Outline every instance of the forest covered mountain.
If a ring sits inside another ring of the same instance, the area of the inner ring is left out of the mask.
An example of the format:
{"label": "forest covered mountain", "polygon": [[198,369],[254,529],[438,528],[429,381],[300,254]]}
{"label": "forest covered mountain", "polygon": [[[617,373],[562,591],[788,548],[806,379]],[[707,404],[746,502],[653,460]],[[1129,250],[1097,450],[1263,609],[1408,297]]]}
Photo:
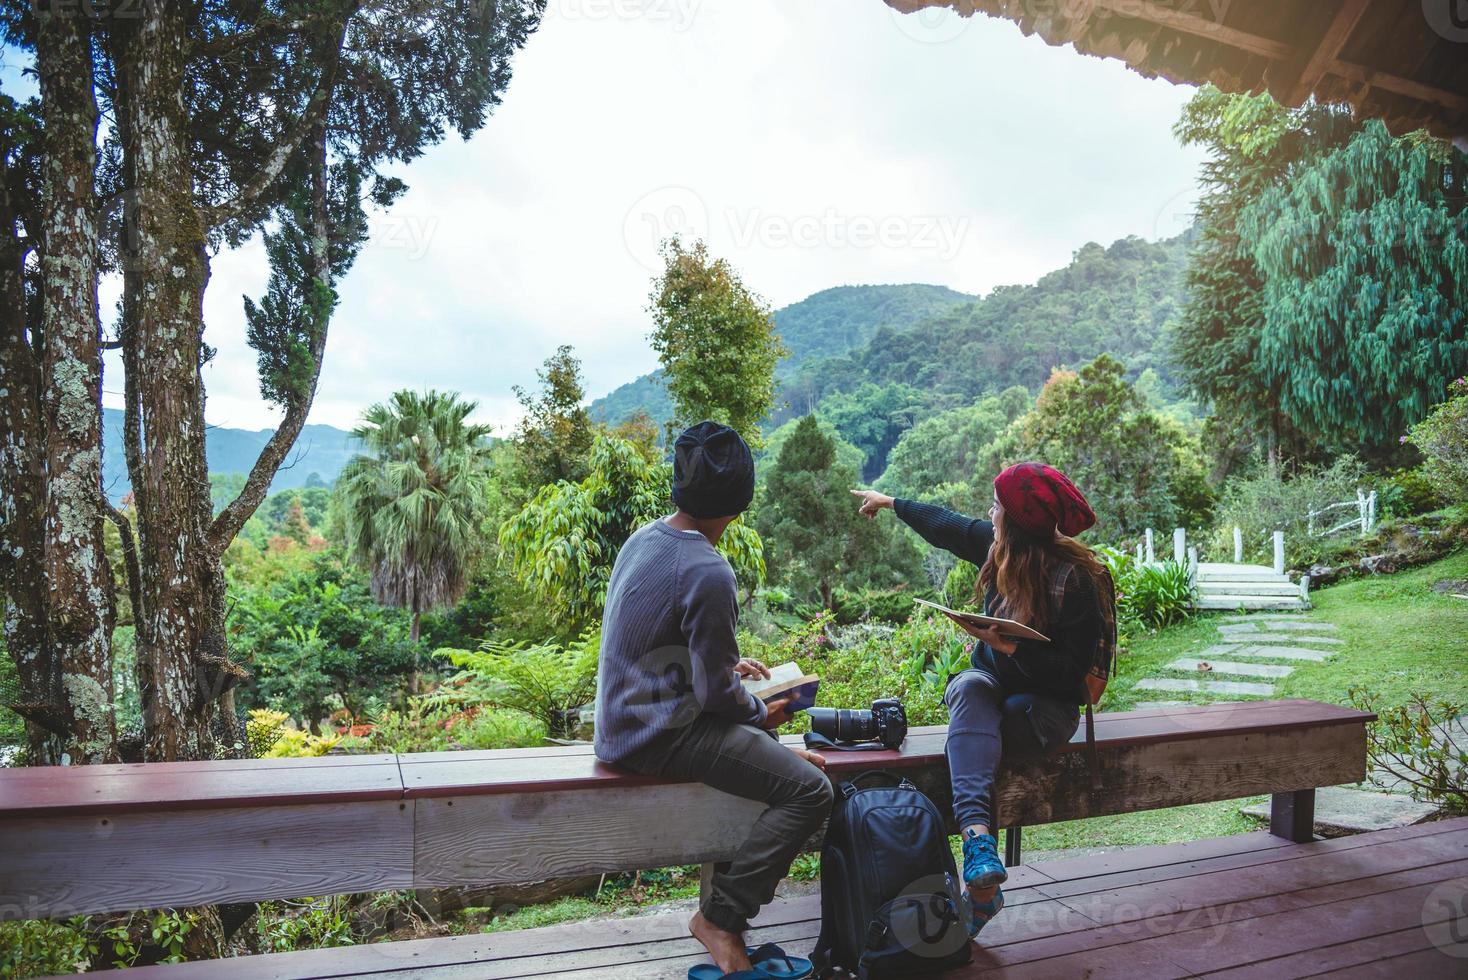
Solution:
{"label": "forest covered mountain", "polygon": [[[1184,273],[1191,234],[1153,243],[1133,236],[1104,247],[1090,242],[1078,249],[1069,265],[1043,276],[1036,284],[1002,286],[979,298],[935,285],[849,286],[826,290],[774,313],[776,328],[792,355],[781,364],[774,425],[807,413],[831,396],[852,394],[866,386],[903,390],[900,400],[912,421],[1020,385],[1035,393],[1057,366],[1077,366],[1107,352],[1124,362],[1132,379],[1153,368],[1167,394],[1175,394],[1176,378],[1168,352],[1167,324],[1185,301]],[[671,401],[655,372],[622,386],[589,406],[594,418],[616,424],[643,409],[658,423],[672,415]]]}
{"label": "forest covered mountain", "polygon": [[[777,378],[788,378],[809,361],[842,355],[870,341],[882,328],[903,328],[977,298],[942,286],[922,284],[840,286],[824,290],[774,312],[775,327],[790,354],[777,368]],[[673,414],[673,404],[661,381],[661,371],[655,371],[623,385],[591,403],[589,410],[594,419],[615,424],[643,410],[660,423]]]}

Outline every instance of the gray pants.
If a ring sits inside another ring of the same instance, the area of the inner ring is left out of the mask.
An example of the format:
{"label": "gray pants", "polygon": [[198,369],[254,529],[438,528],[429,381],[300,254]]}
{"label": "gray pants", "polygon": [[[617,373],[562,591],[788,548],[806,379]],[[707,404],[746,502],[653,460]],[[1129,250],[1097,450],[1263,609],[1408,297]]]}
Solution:
{"label": "gray pants", "polygon": [[824,824],[835,795],[826,775],[760,729],[704,713],[669,743],[655,743],[622,760],[621,765],[638,772],[676,780],[701,782],[724,792],[769,804],[728,866],[720,865],[700,906],[705,918],[719,928],[735,933],[746,930],[749,918],[774,897],[776,886],[785,877],[802,844]]}
{"label": "gray pants", "polygon": [[993,828],[993,795],[995,778],[1002,757],[1013,759],[1044,755],[1066,744],[1079,726],[1079,709],[1075,704],[1033,693],[1007,693],[989,672],[971,668],[951,677],[945,693],[950,719],[945,749],[950,770],[955,816],[960,830],[978,823]]}

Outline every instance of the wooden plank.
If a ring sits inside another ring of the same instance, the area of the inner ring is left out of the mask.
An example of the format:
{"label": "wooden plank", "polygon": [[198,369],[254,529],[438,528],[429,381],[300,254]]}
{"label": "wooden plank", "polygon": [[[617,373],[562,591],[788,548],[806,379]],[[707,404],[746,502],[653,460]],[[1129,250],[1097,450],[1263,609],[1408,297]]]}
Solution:
{"label": "wooden plank", "polygon": [[48,815],[113,814],[186,808],[218,808],[251,805],[301,805],[318,803],[401,799],[402,783],[396,757],[389,755],[267,760],[224,760],[208,762],[160,763],[64,767],[28,767],[0,770],[0,818],[35,817]]}
{"label": "wooden plank", "polygon": [[1284,976],[1314,976],[1328,972],[1336,974],[1349,968],[1372,964],[1406,954],[1434,949],[1424,930],[1419,926],[1382,934],[1330,944],[1248,964],[1209,972],[1201,975],[1212,980],[1272,980]]}
{"label": "wooden plank", "polygon": [[148,908],[397,889],[412,886],[412,804],[394,800],[262,808],[214,809],[7,820],[0,860],[0,917],[30,919]]}
{"label": "wooden plank", "polygon": [[1101,753],[1101,790],[1090,791],[1085,756],[1077,753],[1003,768],[996,794],[998,826],[1025,825],[1176,806],[1359,781],[1365,777],[1365,732],[1363,727],[1331,728],[1221,736],[1216,738],[1129,746]]}
{"label": "wooden plank", "polygon": [[[1468,817],[1458,819],[1301,844],[1285,843],[1274,849],[1255,852],[1243,850],[1194,858],[1189,853],[1189,845],[1170,845],[1181,849],[1181,857],[1177,862],[1145,867],[1124,867],[1094,875],[1070,874],[1067,867],[1049,864],[1040,866],[1054,879],[1053,883],[1037,885],[1048,897],[1065,897],[1115,890],[1133,885],[1205,876],[1240,868],[1266,866],[1306,858],[1341,859],[1341,855],[1363,848],[1383,847],[1399,841],[1421,841],[1445,836],[1450,844],[1435,843],[1424,845],[1435,852],[1441,847],[1461,846],[1468,834]],[[1358,857],[1346,859],[1352,863],[1362,860]]]}
{"label": "wooden plank", "polygon": [[1412,887],[1381,891],[1337,901],[1231,921],[1219,929],[1205,928],[1151,935],[1125,947],[1150,946],[1191,973],[1293,954],[1332,942],[1421,926],[1423,903],[1436,885],[1429,883]]}

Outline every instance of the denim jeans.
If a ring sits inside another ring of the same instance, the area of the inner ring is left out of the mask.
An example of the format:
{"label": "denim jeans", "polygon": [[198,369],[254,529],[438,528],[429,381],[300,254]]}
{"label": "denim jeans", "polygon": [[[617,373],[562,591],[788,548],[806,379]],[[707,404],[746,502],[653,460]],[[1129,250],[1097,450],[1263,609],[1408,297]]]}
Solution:
{"label": "denim jeans", "polygon": [[995,776],[1002,757],[1013,758],[1042,755],[1067,743],[1079,725],[1079,706],[1036,693],[1006,693],[992,674],[981,669],[968,669],[951,678],[944,696],[951,716],[945,749],[950,769],[955,815],[960,829],[979,823],[993,828],[993,793]]}
{"label": "denim jeans", "polygon": [[727,793],[768,804],[730,864],[718,866],[700,908],[705,918],[719,928],[742,933],[757,910],[772,900],[779,882],[785,877],[802,844],[825,823],[835,795],[827,776],[763,730],[704,713],[668,743],[653,743],[619,763],[635,771],[671,779],[700,782]]}

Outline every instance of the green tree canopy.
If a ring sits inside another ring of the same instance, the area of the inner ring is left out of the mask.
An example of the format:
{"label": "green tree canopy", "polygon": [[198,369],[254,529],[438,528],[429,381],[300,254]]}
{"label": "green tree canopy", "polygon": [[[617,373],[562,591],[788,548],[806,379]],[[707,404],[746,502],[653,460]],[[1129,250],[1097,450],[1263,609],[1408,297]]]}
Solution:
{"label": "green tree canopy", "polygon": [[864,381],[853,390],[831,393],[820,402],[819,411],[822,417],[830,421],[846,440],[862,451],[864,460],[861,470],[862,480],[874,481],[885,469],[889,453],[917,418],[926,413],[927,400],[922,392],[905,383],[891,382],[880,385]]}
{"label": "green tree canopy", "polygon": [[1207,86],[1191,100],[1175,130],[1181,141],[1207,148],[1199,213],[1202,240],[1189,265],[1190,300],[1173,333],[1174,348],[1191,390],[1212,405],[1220,420],[1211,443],[1228,447],[1259,442],[1267,452],[1306,457],[1345,450],[1390,455],[1407,426],[1423,417],[1448,380],[1468,366],[1468,156],[1422,136],[1393,139],[1378,122],[1356,123],[1342,107],[1312,105],[1287,111],[1267,96],[1227,95]]}
{"label": "green tree canopy", "polygon": [[584,477],[594,433],[590,418],[582,403],[585,397],[580,364],[569,345],[563,345],[547,360],[538,374],[541,386],[538,397],[517,386],[513,389],[525,413],[515,437],[516,450],[522,473],[529,487],[534,488],[563,480],[578,481]]}
{"label": "green tree canopy", "polygon": [[998,444],[1004,465],[1034,458],[1063,470],[1085,493],[1099,519],[1089,538],[1104,543],[1151,528],[1170,529],[1180,521],[1198,520],[1207,504],[1200,467],[1186,462],[1196,456],[1196,447],[1187,444],[1177,424],[1151,413],[1126,379],[1123,364],[1104,354],[1076,373],[1057,371],[1043,389],[1033,410],[1015,422]]}
{"label": "green tree canopy", "polygon": [[1031,397],[1024,388],[1015,386],[998,395],[987,396],[970,405],[943,412],[925,419],[905,432],[890,455],[888,465],[877,484],[878,490],[895,496],[921,497],[946,484],[987,483],[996,473],[989,473],[985,451],[1011,423],[1031,407]]}
{"label": "green tree canopy", "polygon": [[[594,440],[586,477],[575,483],[563,481],[543,487],[522,509],[502,524],[497,538],[502,554],[526,590],[564,619],[569,634],[600,618],[613,563],[622,545],[637,528],[670,512],[671,469],[667,464],[650,461],[638,444],[604,433]],[[719,544],[720,551],[730,560],[741,583],[752,590],[766,574],[760,536],[741,519],[730,524]]]}
{"label": "green tree canopy", "polygon": [[702,240],[687,248],[676,238],[661,247],[666,270],[653,284],[649,308],[656,325],[650,340],[662,363],[667,389],[676,404],[675,426],[683,427],[708,418],[732,426],[755,448],[761,441],[760,425],[774,402],[774,368],[785,351],[775,333],[770,308],[747,288],[726,259],[712,259]]}
{"label": "green tree canopy", "polygon": [[795,592],[817,596],[830,608],[836,587],[887,586],[918,581],[920,574],[918,552],[906,532],[888,522],[869,521],[857,515],[851,490],[858,486],[858,471],[838,458],[838,439],[825,432],[813,414],[799,420],[783,445],[763,487],[757,522],[768,550],[771,575]]}

